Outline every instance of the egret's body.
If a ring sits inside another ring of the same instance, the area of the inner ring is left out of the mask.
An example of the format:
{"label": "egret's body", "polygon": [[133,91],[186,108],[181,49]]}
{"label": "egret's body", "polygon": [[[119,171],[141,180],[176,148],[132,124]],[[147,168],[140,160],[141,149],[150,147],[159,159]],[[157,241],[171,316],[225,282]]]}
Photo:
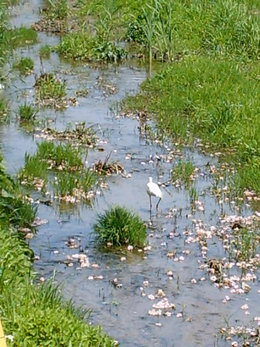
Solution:
{"label": "egret's body", "polygon": [[156,205],[156,209],[158,209],[159,204],[163,196],[162,192],[158,185],[152,181],[152,177],[149,177],[149,182],[147,184],[147,192],[149,196],[150,200],[150,212],[152,208],[152,204],[151,197],[154,196],[158,198],[160,198],[159,199]]}

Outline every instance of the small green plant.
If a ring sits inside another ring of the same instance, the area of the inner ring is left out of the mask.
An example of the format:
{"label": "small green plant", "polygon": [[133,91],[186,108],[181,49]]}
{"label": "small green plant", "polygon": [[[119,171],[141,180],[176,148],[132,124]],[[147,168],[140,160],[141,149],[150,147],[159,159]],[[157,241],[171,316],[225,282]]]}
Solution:
{"label": "small green plant", "polygon": [[37,36],[37,32],[35,31],[31,28],[27,28],[23,26],[21,27],[9,30],[7,39],[11,46],[11,47],[16,48],[22,46],[26,46],[31,45],[37,43],[38,39]]}
{"label": "small green plant", "polygon": [[24,168],[20,171],[19,176],[20,183],[21,182],[25,181],[27,185],[33,187],[36,185],[38,185],[44,188],[47,182],[47,172],[48,166],[46,162],[41,159],[36,155],[32,156],[26,153],[25,156],[25,164]]}
{"label": "small green plant", "polygon": [[18,111],[21,123],[22,122],[30,122],[35,120],[36,112],[33,106],[26,103],[19,107],[19,111]]}
{"label": "small green plant", "polygon": [[45,46],[41,46],[39,52],[40,57],[43,58],[48,58],[46,59],[50,58],[50,54],[52,49],[51,50],[51,46],[47,45],[43,45]]}
{"label": "small green plant", "polygon": [[47,73],[40,75],[37,79],[35,84],[36,90],[36,95],[38,99],[43,100],[48,100],[52,99],[58,102],[61,101],[65,97],[66,93],[66,88],[65,83],[62,82],[56,77],[51,73]]}
{"label": "small green plant", "polygon": [[125,50],[122,48],[117,46],[114,42],[110,41],[106,41],[98,37],[92,37],[89,33],[85,32],[77,32],[75,33],[71,33],[62,38],[61,43],[58,45],[57,50],[60,54],[64,55],[67,58],[78,60],[95,61],[107,61],[117,62],[125,58],[126,54]]}
{"label": "small green plant", "polygon": [[39,142],[37,151],[36,156],[42,160],[45,160],[49,165],[49,169],[56,169],[68,171],[77,171],[82,169],[83,165],[79,148],[73,147],[69,144],[59,144],[57,145],[52,142],[44,141],[40,143]]}
{"label": "small green plant", "polygon": [[12,66],[16,69],[19,70],[20,74],[26,76],[32,73],[34,68],[34,64],[33,60],[29,57],[25,57],[27,58],[21,58],[19,62],[16,63]]}
{"label": "small green plant", "polygon": [[0,98],[0,123],[5,120],[6,120],[7,117],[9,112],[9,106],[5,99]]}
{"label": "small green plant", "polygon": [[230,255],[237,261],[250,261],[250,259],[255,257],[257,248],[257,244],[259,243],[260,238],[260,229],[254,230],[249,230],[246,228],[237,228],[239,229],[234,231],[233,236],[230,241],[231,248],[230,249]]}
{"label": "small green plant", "polygon": [[69,14],[69,11],[68,0],[47,0],[48,7],[47,8],[45,13],[47,16],[49,18],[53,20],[63,20],[67,18]]}
{"label": "small green plant", "polygon": [[171,175],[172,173],[172,180],[174,181],[178,180],[181,182],[182,182],[187,185],[192,181],[192,176],[194,172],[195,168],[195,167],[192,162],[189,161],[185,162],[179,161],[178,163],[173,169]]}
{"label": "small green plant", "polygon": [[143,247],[145,243],[146,237],[146,228],[143,222],[140,217],[136,215],[132,212],[123,207],[115,206],[98,217],[97,223],[95,224],[94,229],[97,234],[97,239],[99,243],[104,244],[110,243],[114,246],[128,245]]}

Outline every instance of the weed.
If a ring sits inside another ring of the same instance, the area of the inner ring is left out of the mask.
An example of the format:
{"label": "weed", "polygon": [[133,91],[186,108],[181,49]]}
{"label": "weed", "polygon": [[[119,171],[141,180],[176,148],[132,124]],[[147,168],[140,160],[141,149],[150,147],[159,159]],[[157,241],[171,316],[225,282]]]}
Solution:
{"label": "weed", "polygon": [[257,244],[259,243],[260,239],[260,230],[249,230],[246,228],[238,228],[238,230],[235,230],[230,241],[231,248],[230,251],[230,256],[236,260],[237,261],[244,261],[248,262],[253,258],[254,258],[256,254]]}
{"label": "weed", "polygon": [[47,8],[45,12],[45,15],[47,15],[47,17],[55,20],[57,19],[59,20],[63,20],[67,18],[69,13],[69,9],[68,2],[67,0],[47,0],[48,7]]}
{"label": "weed", "polygon": [[121,60],[127,55],[124,49],[116,46],[114,42],[108,41],[104,41],[97,37],[92,37],[86,32],[75,32],[77,33],[72,33],[65,36],[60,43],[57,48],[58,52],[68,58],[77,60],[98,61],[109,61],[116,62]]}
{"label": "weed", "polygon": [[135,246],[143,247],[145,243],[146,237],[146,228],[143,222],[140,217],[123,207],[116,206],[106,211],[103,215],[99,215],[97,222],[94,227],[94,229],[97,234],[97,239],[101,244],[105,244],[110,243],[114,246],[119,246],[129,244]]}
{"label": "weed", "polygon": [[26,103],[20,106],[19,105],[19,110],[18,112],[20,117],[20,121],[23,122],[31,122],[35,120],[36,112],[33,106]]}
{"label": "weed", "polygon": [[21,58],[19,62],[16,63],[12,66],[16,69],[19,70],[20,74],[26,76],[32,73],[34,68],[34,63],[32,59],[28,57],[24,58]]}
{"label": "weed", "polygon": [[171,173],[173,182],[174,181],[178,181],[177,180],[184,183],[186,185],[188,185],[193,179],[193,175],[195,168],[192,162],[188,161],[187,162],[179,161],[178,163],[173,169]]}
{"label": "weed", "polygon": [[18,28],[9,30],[7,39],[12,48],[16,48],[20,46],[24,46],[31,45],[37,43],[38,40],[36,31],[30,28],[27,28],[22,26]]}
{"label": "weed", "polygon": [[49,102],[50,104],[55,103],[62,102],[66,94],[66,88],[65,83],[62,82],[56,77],[51,73],[47,73],[40,75],[37,79],[35,84],[36,90],[36,98],[42,101],[47,101],[47,105]]}
{"label": "weed", "polygon": [[56,145],[52,142],[44,141],[40,143],[39,142],[36,155],[39,158],[46,161],[49,165],[49,169],[56,169],[68,171],[76,171],[82,169],[83,165],[79,149],[73,147],[69,144],[60,144]]}
{"label": "weed", "polygon": [[19,176],[19,180],[24,184],[26,183],[28,186],[33,187],[37,186],[42,188],[46,186],[47,180],[47,172],[48,166],[46,162],[41,159],[36,155],[32,156],[26,153],[25,156],[25,164],[24,168],[20,171]]}
{"label": "weed", "polygon": [[9,113],[9,106],[5,99],[1,98],[0,99],[0,123],[5,120],[6,120]]}
{"label": "weed", "polygon": [[51,46],[47,45],[43,45],[45,46],[41,46],[39,52],[40,57],[43,58],[48,58],[46,59],[50,58],[50,54],[52,49]]}
{"label": "weed", "polygon": [[43,134],[48,136],[51,138],[61,141],[65,141],[69,140],[74,143],[76,144],[80,144],[89,147],[94,147],[96,143],[97,139],[97,136],[95,132],[92,127],[86,127],[85,122],[81,122],[76,125],[74,129],[70,126],[69,125],[67,129],[63,131],[58,131],[54,129],[48,128],[47,128],[43,130]]}

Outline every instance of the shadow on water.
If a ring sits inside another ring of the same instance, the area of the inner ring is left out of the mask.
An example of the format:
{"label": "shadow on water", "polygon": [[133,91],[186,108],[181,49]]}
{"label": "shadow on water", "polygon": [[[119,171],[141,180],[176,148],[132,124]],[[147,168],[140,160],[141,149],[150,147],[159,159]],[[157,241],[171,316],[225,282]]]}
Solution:
{"label": "shadow on water", "polygon": [[[93,150],[89,152],[88,159],[90,164],[105,157],[112,151],[111,159],[121,162],[131,177],[111,176],[108,180],[108,189],[103,190],[90,208],[82,205],[72,208],[65,204],[61,210],[43,204],[39,205],[38,215],[43,219],[48,219],[48,224],[41,226],[36,237],[29,243],[40,259],[35,264],[35,268],[43,277],[50,278],[55,270],[55,281],[61,283],[65,297],[73,299],[77,305],[81,305],[92,310],[91,319],[92,323],[102,325],[105,331],[125,346],[214,346],[216,340],[214,336],[220,326],[224,325],[224,319],[245,323],[251,320],[238,308],[246,302],[244,296],[234,296],[231,302],[224,305],[222,301],[229,291],[216,288],[208,279],[207,272],[199,266],[204,263],[198,243],[187,243],[187,231],[194,233],[193,219],[200,220],[209,227],[218,225],[221,207],[209,192],[212,182],[210,176],[206,174],[206,163],[216,164],[216,158],[203,156],[195,150],[184,148],[181,155],[191,159],[205,174],[197,177],[195,187],[206,210],[192,212],[188,190],[172,187],[162,188],[164,195],[156,214],[155,203],[151,216],[149,210],[149,199],[146,193],[146,185],[149,176],[162,182],[168,182],[173,164],[179,159],[178,155],[169,161],[169,149],[167,145],[150,144],[140,137],[137,120],[125,118],[116,118],[110,111],[112,106],[126,95],[137,93],[140,84],[146,77],[145,69],[138,66],[134,62],[100,69],[81,64],[72,65],[60,59],[53,52],[50,59],[44,61],[44,71],[54,71],[66,81],[69,95],[74,95],[76,90],[86,88],[90,91],[86,97],[79,97],[79,105],[59,112],[48,109],[40,110],[39,117],[51,118],[56,129],[64,129],[69,122],[86,122],[87,126],[93,126],[96,130],[104,151],[100,152]],[[125,249],[114,251],[96,249],[93,228],[98,213],[115,204],[124,205],[138,213],[148,223],[147,236],[150,247],[144,252],[130,252]],[[14,121],[8,126],[1,127],[0,138],[8,171],[14,175],[24,164],[24,152],[34,153],[37,141],[34,137],[21,131]],[[17,76],[6,93],[11,100],[13,113],[17,111],[18,105],[26,100],[30,102],[34,102],[34,76],[29,76],[22,80]],[[35,0],[19,7],[21,12],[12,19],[13,25],[29,25],[37,19],[41,1]],[[174,303],[175,307],[170,316],[149,316],[148,312],[158,300],[149,300],[158,293],[158,289],[162,289],[170,303]],[[16,54],[29,56],[35,61],[35,73],[40,75],[41,67],[38,51],[41,44],[56,44],[58,37],[39,33],[40,43],[31,48],[18,50]],[[90,268],[80,268],[76,262],[72,262],[72,266],[68,266],[68,258],[81,250],[88,254],[90,262]],[[227,256],[217,239],[208,240],[208,258]],[[116,87],[117,93],[107,95],[96,83],[100,77]],[[222,213],[235,214],[236,210],[231,206],[223,203]],[[71,250],[66,243],[73,236],[80,247]],[[252,290],[247,296],[248,302],[256,302],[257,290]],[[251,317],[258,313],[256,305],[251,308]],[[115,286],[115,278],[122,286]],[[249,214],[250,210],[244,209],[243,214]],[[220,341],[219,346],[227,345]],[[196,284],[192,284],[192,279],[196,280]],[[172,276],[167,275],[171,270]],[[168,257],[171,252],[174,256]]]}

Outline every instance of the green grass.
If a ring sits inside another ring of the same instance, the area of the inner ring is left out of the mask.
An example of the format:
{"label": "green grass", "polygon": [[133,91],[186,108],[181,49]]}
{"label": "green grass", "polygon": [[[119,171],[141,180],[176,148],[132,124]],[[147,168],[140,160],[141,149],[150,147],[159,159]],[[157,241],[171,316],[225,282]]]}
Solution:
{"label": "green grass", "polygon": [[31,28],[27,28],[23,26],[14,29],[10,29],[7,34],[8,45],[9,43],[13,49],[14,47],[14,49],[18,47],[32,45],[38,42],[37,32],[35,31]]}
{"label": "green grass", "polygon": [[33,106],[26,103],[24,104],[19,106],[19,110],[18,111],[21,123],[22,122],[31,122],[35,120],[36,112]]}
{"label": "green grass", "polygon": [[25,156],[25,164],[24,168],[20,171],[19,175],[19,179],[22,183],[22,181],[26,181],[28,186],[33,187],[36,181],[38,180],[42,180],[43,182],[43,186],[45,186],[47,182],[47,172],[48,166],[46,162],[38,157],[37,155],[32,155],[32,156],[26,153]]}
{"label": "green grass", "polygon": [[34,63],[32,59],[28,57],[24,58],[21,58],[19,61],[12,66],[16,69],[19,70],[20,74],[26,76],[32,73],[34,68]]}
{"label": "green grass", "polygon": [[47,0],[47,10],[45,11],[45,15],[49,18],[53,20],[63,20],[67,18],[69,14],[69,10],[68,1],[66,0]]}
{"label": "green grass", "polygon": [[51,46],[47,45],[43,45],[45,46],[41,46],[39,52],[40,57],[43,58],[48,58],[46,59],[50,58],[50,54],[52,49]]}
{"label": "green grass", "polygon": [[57,48],[57,51],[62,55],[69,59],[91,61],[107,61],[116,62],[121,60],[125,58],[126,54],[125,50],[123,48],[119,47],[113,42],[104,40],[98,37],[92,37],[89,33],[82,31],[68,34],[62,38],[60,43]]}
{"label": "green grass", "polygon": [[188,161],[187,162],[179,161],[173,168],[171,173],[172,177],[173,182],[174,181],[178,180],[186,185],[190,184],[192,181],[192,177],[191,177],[194,172],[195,168],[194,164],[192,162]]}
{"label": "green grass", "polygon": [[116,206],[106,211],[104,214],[98,216],[97,222],[94,227],[94,229],[97,235],[97,241],[101,244],[105,244],[110,243],[114,246],[129,245],[142,247],[145,245],[146,237],[146,228],[143,221],[141,220],[139,216],[130,211],[123,207]]}
{"label": "green grass", "polygon": [[71,301],[64,301],[58,288],[53,286],[51,282],[44,284],[39,284],[33,269],[33,252],[24,240],[24,234],[19,231],[20,228],[27,228],[31,229],[31,225],[35,218],[36,210],[22,195],[20,186],[9,176],[4,172],[3,159],[0,152],[0,304],[1,320],[5,334],[13,336],[12,346],[33,346],[37,345],[46,346],[104,346],[111,347],[116,345],[112,339],[102,332],[101,328],[89,325],[85,320],[88,316],[88,312],[75,308]]}
{"label": "green grass", "polygon": [[0,123],[6,120],[7,117],[9,113],[9,106],[7,102],[4,98],[0,98]]}
{"label": "green grass", "polygon": [[58,102],[58,101],[62,101],[62,100],[66,95],[66,88],[65,83],[59,80],[54,74],[50,73],[46,73],[41,75],[37,78],[35,85],[37,98],[41,100],[47,100],[52,99]]}
{"label": "green grass", "polygon": [[231,257],[237,261],[243,261],[248,262],[253,258],[255,257],[257,250],[257,245],[259,244],[260,238],[260,231],[259,226],[256,230],[252,230],[245,228],[239,228],[238,230],[234,231],[231,237],[230,242],[230,257]]}
{"label": "green grass", "polygon": [[56,183],[54,187],[54,190],[57,195],[61,197],[72,196],[76,197],[79,199],[85,198],[90,189],[94,189],[93,188],[97,181],[97,177],[91,170],[87,170],[79,173],[63,172],[58,174]]}
{"label": "green grass", "polygon": [[67,171],[77,171],[82,169],[83,165],[79,148],[73,147],[69,144],[54,144],[53,142],[43,141],[37,145],[37,151],[36,156],[42,160],[47,161],[52,169],[56,169],[58,168]]}
{"label": "green grass", "polygon": [[[126,108],[145,110],[154,115],[158,126],[171,138],[180,138],[191,141],[196,137],[200,137],[204,143],[209,143],[215,149],[227,150],[232,149],[235,153],[230,158],[238,170],[235,180],[238,191],[247,188],[259,191],[260,168],[259,164],[260,132],[258,96],[260,92],[258,79],[257,64],[252,63],[246,64],[239,64],[235,61],[223,58],[222,59],[205,56],[191,56],[166,68],[152,79],[145,82],[142,86],[141,92],[137,97],[129,98],[126,103]],[[250,181],[245,178],[251,176]]]}

